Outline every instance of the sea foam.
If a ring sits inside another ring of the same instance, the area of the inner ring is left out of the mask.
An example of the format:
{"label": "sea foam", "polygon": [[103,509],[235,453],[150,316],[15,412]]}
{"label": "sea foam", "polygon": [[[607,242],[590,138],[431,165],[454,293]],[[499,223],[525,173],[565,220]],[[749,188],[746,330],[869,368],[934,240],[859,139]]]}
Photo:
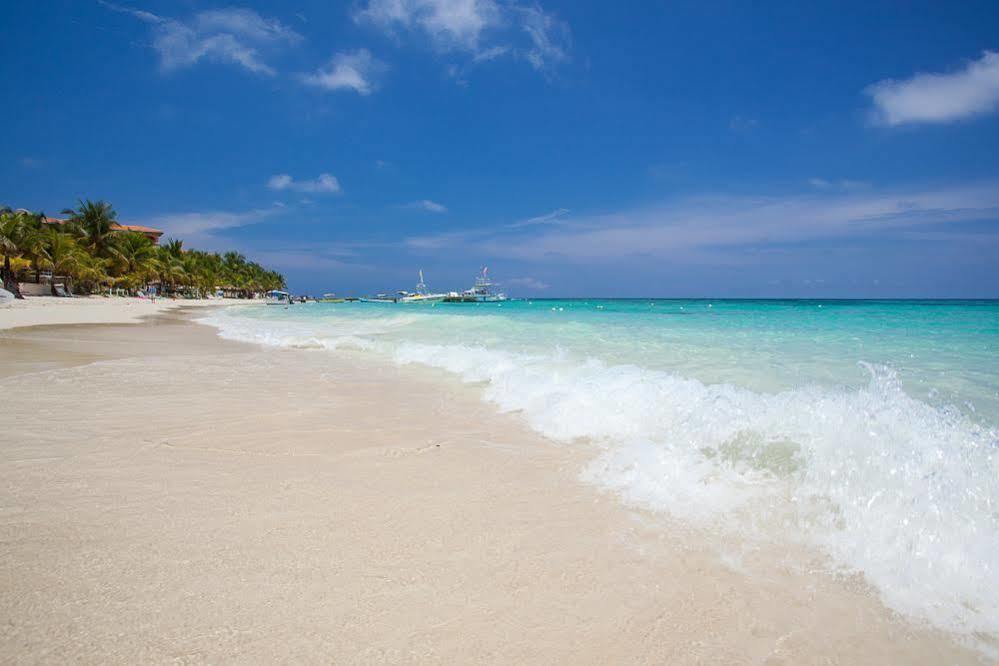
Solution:
{"label": "sea foam", "polygon": [[406,339],[398,333],[415,320],[404,316],[336,321],[266,321],[230,315],[209,318],[225,337],[283,347],[353,348],[389,355],[398,363],[437,367],[483,386],[483,396],[504,411],[519,412],[537,432],[560,441],[588,440],[601,448],[598,457],[580,474],[583,480],[614,491],[626,502],[671,514],[697,524],[750,533],[753,538],[787,539],[821,548],[845,569],[861,572],[892,608],[954,632],[999,634],[999,597],[991,583],[999,569],[999,436],[994,428],[972,420],[957,409],[930,405],[905,393],[894,369],[861,363],[856,370],[868,376],[858,389],[810,385],[767,394],[725,383],[708,384],[669,372],[625,364],[609,364],[554,348],[545,353],[521,353],[485,345],[429,344]]}

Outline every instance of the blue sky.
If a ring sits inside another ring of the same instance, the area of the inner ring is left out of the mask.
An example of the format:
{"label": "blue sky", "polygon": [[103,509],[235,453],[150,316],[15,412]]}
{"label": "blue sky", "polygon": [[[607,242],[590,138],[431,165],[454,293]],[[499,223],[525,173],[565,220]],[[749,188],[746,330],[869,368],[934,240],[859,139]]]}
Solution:
{"label": "blue sky", "polygon": [[464,288],[484,264],[513,296],[573,296],[999,297],[999,3],[691,3],[452,0],[271,1],[233,4],[183,0],[132,2],[50,1],[2,3],[0,17],[7,29],[0,64],[7,102],[0,106],[0,203],[55,213],[82,197],[110,200],[124,222],[154,225],[200,249],[236,249],[285,273],[294,292],[361,293],[411,287],[421,267],[431,288]]}

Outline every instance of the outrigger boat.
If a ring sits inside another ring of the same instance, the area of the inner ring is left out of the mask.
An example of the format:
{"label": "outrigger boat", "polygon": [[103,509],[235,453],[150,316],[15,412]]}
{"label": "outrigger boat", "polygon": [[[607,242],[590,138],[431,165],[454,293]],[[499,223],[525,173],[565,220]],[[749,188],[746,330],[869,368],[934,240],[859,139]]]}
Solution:
{"label": "outrigger boat", "polygon": [[451,292],[442,300],[447,303],[467,303],[500,302],[509,300],[505,293],[494,293],[492,289],[495,286],[488,276],[488,267],[483,267],[481,273],[476,279],[473,287],[461,292]]}
{"label": "outrigger boat", "polygon": [[415,286],[416,291],[412,293],[400,290],[398,302],[405,303],[433,303],[445,300],[448,294],[440,293],[428,293],[424,279],[422,269],[419,272],[419,283]]}

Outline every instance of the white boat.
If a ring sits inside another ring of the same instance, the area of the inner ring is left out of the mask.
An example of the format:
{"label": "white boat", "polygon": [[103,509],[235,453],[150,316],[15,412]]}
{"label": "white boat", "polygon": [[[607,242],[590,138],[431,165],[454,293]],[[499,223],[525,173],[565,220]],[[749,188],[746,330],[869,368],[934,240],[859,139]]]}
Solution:
{"label": "white boat", "polygon": [[277,290],[273,290],[266,293],[265,298],[265,303],[268,305],[290,305],[292,302],[291,296],[288,292]]}
{"label": "white boat", "polygon": [[419,282],[416,286],[416,291],[411,293],[409,292],[400,291],[398,302],[403,303],[431,303],[443,301],[447,296],[447,294],[441,293],[428,293],[424,279],[422,269],[419,272]]}
{"label": "white boat", "polygon": [[493,292],[492,288],[495,286],[488,276],[488,267],[483,267],[481,273],[476,279],[473,287],[461,292],[452,292],[446,295],[443,302],[452,303],[462,303],[501,302],[509,300],[506,294],[501,292]]}
{"label": "white boat", "polygon": [[0,307],[9,306],[14,302],[15,298],[14,294],[0,287]]}

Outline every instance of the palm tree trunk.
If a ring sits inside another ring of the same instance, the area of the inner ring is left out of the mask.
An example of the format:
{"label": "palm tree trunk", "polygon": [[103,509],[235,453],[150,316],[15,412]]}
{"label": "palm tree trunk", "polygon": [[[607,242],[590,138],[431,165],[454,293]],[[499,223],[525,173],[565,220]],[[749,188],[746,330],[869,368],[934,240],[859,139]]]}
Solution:
{"label": "palm tree trunk", "polygon": [[10,255],[4,254],[4,264],[2,274],[3,288],[14,294],[15,298],[20,299],[24,299],[13,271],[11,267]]}

